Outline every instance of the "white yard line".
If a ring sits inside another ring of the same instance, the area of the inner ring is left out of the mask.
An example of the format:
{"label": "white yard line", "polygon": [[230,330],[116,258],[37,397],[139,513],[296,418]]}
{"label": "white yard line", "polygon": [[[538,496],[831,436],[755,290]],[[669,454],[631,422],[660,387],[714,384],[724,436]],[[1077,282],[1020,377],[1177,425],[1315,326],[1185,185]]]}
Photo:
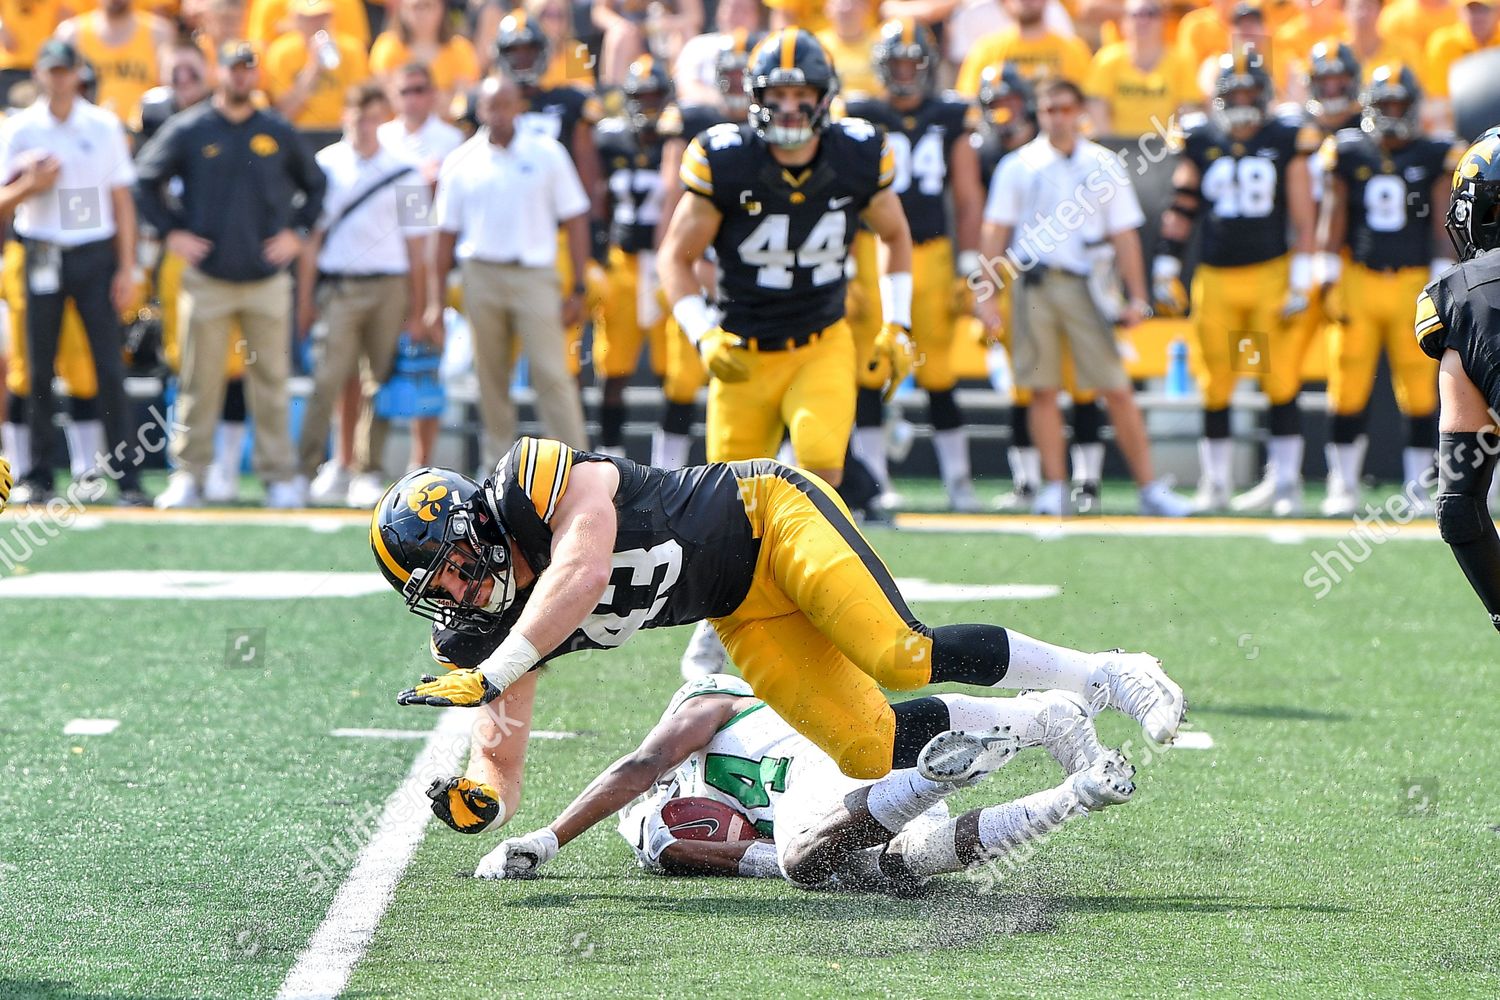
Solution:
{"label": "white yard line", "polygon": [[1205,750],[1212,749],[1215,745],[1213,738],[1208,732],[1201,730],[1188,730],[1180,732],[1171,745],[1173,749]]}
{"label": "white yard line", "polygon": [[[427,738],[431,732],[424,730],[390,729],[372,728],[339,728],[331,731],[330,735],[337,737],[406,740]],[[529,732],[529,738],[544,740],[563,740],[577,737],[579,733],[562,731],[537,730]]]}
{"label": "white yard line", "polygon": [[387,800],[375,834],[362,848],[350,873],[337,892],[323,920],[281,985],[277,1000],[331,1000],[341,994],[356,964],[363,956],[405,870],[424,834],[429,816],[424,793],[433,777],[453,773],[467,752],[471,714],[451,708],[444,711],[400,787]]}
{"label": "white yard line", "polygon": [[[1048,539],[1083,536],[1145,537],[1201,537],[1256,538],[1283,544],[1297,544],[1310,539],[1340,539],[1350,537],[1357,529],[1355,521],[1328,519],[1276,520],[1251,518],[1193,518],[1174,519],[1121,516],[1080,517],[1064,520],[1047,517],[908,513],[896,515],[896,526],[904,530],[944,533],[972,532],[1033,536]],[[1433,520],[1420,520],[1398,527],[1388,518],[1358,534],[1388,535],[1394,540],[1437,540],[1440,536]]]}
{"label": "white yard line", "polygon": [[120,724],[119,720],[111,719],[93,719],[77,718],[66,723],[63,729],[63,735],[106,735],[114,731]]}

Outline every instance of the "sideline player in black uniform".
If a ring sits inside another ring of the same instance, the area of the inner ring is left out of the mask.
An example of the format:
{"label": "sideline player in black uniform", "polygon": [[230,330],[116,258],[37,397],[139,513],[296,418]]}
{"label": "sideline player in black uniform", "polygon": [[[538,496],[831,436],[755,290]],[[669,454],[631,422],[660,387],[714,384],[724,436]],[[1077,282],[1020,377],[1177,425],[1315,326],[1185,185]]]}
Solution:
{"label": "sideline player in black uniform", "polygon": [[[658,299],[655,251],[662,199],[661,157],[662,143],[656,127],[661,114],[671,97],[672,83],[665,67],[648,54],[631,62],[622,83],[623,114],[602,120],[595,131],[606,186],[610,221],[606,292],[595,316],[593,351],[596,376],[602,379],[602,399],[599,412],[601,453],[623,456],[624,388],[638,366],[642,347],[649,341],[653,371],[660,377],[665,373],[665,312]],[[664,384],[668,400],[682,400],[684,393]],[[698,385],[687,386],[685,400],[690,406]]]}
{"label": "sideline player in black uniform", "polygon": [[1329,380],[1330,431],[1328,448],[1329,490],[1323,513],[1346,517],[1358,510],[1366,412],[1382,347],[1388,355],[1397,405],[1408,422],[1403,464],[1407,495],[1420,513],[1431,515],[1430,472],[1437,443],[1437,366],[1406,333],[1414,302],[1424,286],[1453,265],[1442,242],[1442,221],[1446,215],[1451,173],[1465,147],[1419,134],[1420,88],[1410,68],[1390,65],[1376,67],[1363,94],[1360,127],[1344,129],[1324,143],[1319,156],[1325,181],[1318,237],[1325,283],[1336,282],[1344,248],[1352,258],[1341,284],[1344,321],[1335,328],[1330,346],[1333,363]]}
{"label": "sideline player in black uniform", "polygon": [[[1199,446],[1202,475],[1197,501],[1200,510],[1222,510],[1230,505],[1231,476],[1230,397],[1240,374],[1259,374],[1270,403],[1271,444],[1267,475],[1275,487],[1270,509],[1285,517],[1301,510],[1301,465],[1303,445],[1297,396],[1300,385],[1299,359],[1290,347],[1290,320],[1306,309],[1314,286],[1313,258],[1316,209],[1310,194],[1307,157],[1319,147],[1318,133],[1294,121],[1267,117],[1273,86],[1258,51],[1247,47],[1222,58],[1210,117],[1191,116],[1183,119],[1182,153],[1173,178],[1174,199],[1163,218],[1159,251],[1153,265],[1153,295],[1159,315],[1181,315],[1185,304],[1180,279],[1184,246],[1206,201],[1200,263],[1194,275],[1191,301],[1196,337],[1194,360],[1204,397],[1204,434]],[[1288,229],[1295,233],[1290,263]],[[1243,499],[1260,503],[1259,490]]]}
{"label": "sideline player in black uniform", "polygon": [[[929,30],[907,18],[885,22],[872,54],[875,73],[885,90],[885,99],[850,100],[845,106],[847,116],[866,119],[884,128],[895,157],[896,174],[891,189],[899,196],[912,236],[912,337],[918,361],[913,370],[918,385],[927,392],[939,469],[952,509],[972,513],[980,508],[971,479],[968,439],[954,390],[957,379],[952,362],[955,321],[954,294],[955,277],[979,270],[977,247],[984,197],[977,154],[968,139],[979,120],[976,108],[957,94],[936,94],[939,53]],[[875,473],[883,490],[890,490],[883,440],[882,386],[861,379],[856,410],[856,454]]]}
{"label": "sideline player in black uniform", "polygon": [[539,663],[570,651],[618,647],[640,629],[712,621],[754,692],[854,778],[877,778],[895,767],[918,767],[932,780],[959,781],[1004,764],[1021,742],[1008,731],[953,732],[946,705],[936,698],[890,705],[879,688],[908,690],[939,682],[1071,691],[1097,711],[1109,705],[1133,716],[1158,743],[1174,738],[1185,708],[1181,692],[1149,654],[1080,653],[986,623],[927,627],[909,610],[888,570],[857,529],[836,493],[818,478],[768,459],[665,470],[571,449],[557,441],[522,438],[482,486],[448,470],[418,469],[391,487],[371,518],[371,544],[380,569],[413,612],[435,621],[433,650],[452,671],[400,694],[399,703],[473,707],[501,701],[475,723],[476,753],[466,776],[433,783],[434,811],[456,829],[473,832],[515,813]]}
{"label": "sideline player in black uniform", "polygon": [[[591,199],[596,224],[606,218],[600,162],[595,145],[594,128],[603,117],[603,108],[597,97],[569,84],[544,89],[540,85],[552,57],[549,40],[541,25],[529,17],[524,8],[517,8],[500,21],[494,45],[494,65],[506,75],[520,82],[528,107],[517,119],[517,127],[552,137],[568,149],[581,183]],[[560,288],[574,288],[579,280],[574,274],[565,230],[559,227],[557,256]],[[575,378],[581,370],[582,323],[567,328],[569,362]]]}
{"label": "sideline player in black uniform", "polygon": [[1439,426],[1437,524],[1496,628],[1500,630],[1500,539],[1488,510],[1487,497],[1500,449],[1500,293],[1500,223],[1500,126],[1485,132],[1465,153],[1454,170],[1446,227],[1461,263],[1427,285],[1416,302],[1415,333],[1423,352],[1439,362],[1440,421]]}
{"label": "sideline player in black uniform", "polygon": [[[715,76],[722,100],[713,104],[671,104],[663,111],[657,126],[662,139],[661,176],[662,204],[657,243],[665,236],[666,227],[686,189],[680,181],[682,158],[690,142],[698,135],[719,124],[745,122],[748,111],[748,96],[743,81],[749,53],[761,36],[739,29],[725,36],[715,57]],[[695,347],[682,332],[674,317],[667,320],[665,381],[676,393],[669,392],[661,427],[653,441],[652,466],[673,469],[687,465],[696,391],[707,383],[707,374]],[[697,263],[700,285],[716,292],[717,280],[713,262],[706,260]]]}

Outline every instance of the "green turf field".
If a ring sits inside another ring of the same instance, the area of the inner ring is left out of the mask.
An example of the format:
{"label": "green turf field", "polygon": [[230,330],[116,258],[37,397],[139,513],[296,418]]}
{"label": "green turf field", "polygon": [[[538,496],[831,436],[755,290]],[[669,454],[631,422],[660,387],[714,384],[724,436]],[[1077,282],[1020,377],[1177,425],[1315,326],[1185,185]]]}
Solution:
{"label": "green turf field", "polygon": [[[1493,634],[1440,541],[1390,541],[1319,602],[1301,580],[1329,539],[962,535],[879,530],[871,536],[898,576],[939,582],[1057,584],[1061,596],[1032,602],[919,603],[929,623],[990,619],[1072,646],[1150,648],[1188,691],[1191,723],[1214,747],[1144,755],[1139,731],[1118,715],[1099,720],[1106,742],[1132,740],[1139,770],[1136,801],[1067,826],[996,884],[950,875],[914,901],[808,893],[775,883],[661,879],[641,874],[611,828],[594,829],[529,883],[485,883],[462,877],[500,836],[462,837],[431,821],[344,997],[559,996],[1475,996],[1500,996],[1500,781]],[[0,597],[0,624],[9,663],[0,701],[0,997],[273,997],[330,906],[383,803],[402,782],[423,741],[331,736],[334,728],[431,729],[440,713],[394,705],[393,695],[425,667],[425,624],[386,595],[211,600]],[[683,632],[644,633],[622,650],[561,661],[543,677],[535,727],[579,735],[533,742],[525,803],[507,832],[537,828],[653,723],[676,683]],[[340,528],[102,524],[68,529],[25,563],[25,577],[90,570],[371,572],[366,531]],[[1024,756],[955,803],[965,809],[1056,783],[1054,766]],[[119,720],[106,735],[63,735],[74,719]]]}

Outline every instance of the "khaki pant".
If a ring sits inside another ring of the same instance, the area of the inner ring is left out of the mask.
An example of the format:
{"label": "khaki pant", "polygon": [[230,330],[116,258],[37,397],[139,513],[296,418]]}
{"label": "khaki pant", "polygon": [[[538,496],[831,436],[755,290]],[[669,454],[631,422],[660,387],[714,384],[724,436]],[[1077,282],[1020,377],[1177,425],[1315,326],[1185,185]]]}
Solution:
{"label": "khaki pant", "polygon": [[537,410],[547,435],[580,450],[588,446],[578,386],[569,372],[561,309],[560,283],[555,269],[489,263],[472,259],[461,262],[464,307],[472,332],[474,360],[480,391],[480,409],[485,431],[482,461],[491,468],[513,444],[516,436],[516,411],[510,394],[514,337],[518,336],[529,362],[530,382],[536,394]]}
{"label": "khaki pant", "polygon": [[253,282],[230,282],[213,278],[190,266],[184,269],[178,303],[183,340],[175,434],[169,451],[177,467],[200,480],[214,456],[214,437],[223,403],[226,381],[225,371],[236,320],[245,343],[247,400],[255,427],[253,462],[255,471],[267,484],[291,479],[296,472],[288,427],[288,381],[290,374],[291,276],[284,272]]}
{"label": "khaki pant", "polygon": [[1087,278],[1055,269],[1025,274],[1013,282],[1014,367],[1017,385],[1030,389],[1060,389],[1063,383],[1064,339],[1073,362],[1077,387],[1087,390],[1113,390],[1129,384],[1115,339],[1113,327],[1104,318],[1090,295]]}
{"label": "khaki pant", "polygon": [[325,292],[320,292],[320,312],[327,330],[301,430],[299,445],[299,472],[311,478],[326,455],[331,414],[349,377],[359,370],[363,401],[355,435],[354,471],[358,473],[379,473],[390,423],[375,416],[372,397],[390,374],[400,335],[408,315],[409,276],[395,276],[349,280],[331,279]]}

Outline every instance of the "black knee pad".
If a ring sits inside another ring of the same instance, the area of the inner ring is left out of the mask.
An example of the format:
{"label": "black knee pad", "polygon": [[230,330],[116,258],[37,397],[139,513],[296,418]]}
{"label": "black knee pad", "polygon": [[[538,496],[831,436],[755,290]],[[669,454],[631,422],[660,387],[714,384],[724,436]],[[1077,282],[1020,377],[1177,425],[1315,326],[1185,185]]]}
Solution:
{"label": "black knee pad", "polygon": [[1226,439],[1230,437],[1230,410],[1226,408],[1221,410],[1213,410],[1205,409],[1203,413],[1203,436],[1208,439]]}
{"label": "black knee pad", "polygon": [[17,394],[11,394],[8,400],[6,418],[6,422],[19,425],[25,425],[28,421],[28,400],[26,396]]}
{"label": "black knee pad", "polygon": [[939,431],[956,429],[962,426],[963,421],[961,412],[956,401],[955,391],[951,390],[929,392],[929,414],[933,429]]}
{"label": "black knee pad", "polygon": [[1100,443],[1103,423],[1103,415],[1098,402],[1074,403],[1072,415],[1073,443],[1081,445]]}
{"label": "black knee pad", "polygon": [[678,403],[669,401],[666,406],[662,422],[662,427],[665,432],[670,434],[687,435],[691,433],[692,422],[695,412],[695,407],[693,403]]}
{"label": "black knee pad", "polygon": [[71,419],[76,422],[96,420],[100,420],[100,411],[97,398],[89,398],[69,397],[69,411]]}
{"label": "black knee pad", "polygon": [[1029,428],[1029,406],[1025,405],[1012,404],[1010,411],[1010,424],[1012,435],[1011,442],[1015,447],[1023,448],[1032,447],[1032,440]]}
{"label": "black knee pad", "polygon": [[1297,402],[1293,401],[1270,406],[1268,412],[1268,427],[1271,435],[1275,437],[1295,436],[1301,434],[1301,412]]}
{"label": "black knee pad", "polygon": [[1365,411],[1353,414],[1333,414],[1330,419],[1329,428],[1329,439],[1332,444],[1353,444],[1364,431],[1367,417]]}
{"label": "black knee pad", "polygon": [[899,769],[915,767],[919,753],[933,737],[949,730],[951,726],[947,705],[936,697],[924,697],[894,704],[892,708],[896,718],[895,739],[893,753],[893,769]]}
{"label": "black knee pad", "polygon": [[1486,498],[1466,494],[1442,493],[1437,496],[1435,504],[1437,522],[1442,539],[1450,545],[1462,545],[1472,543],[1483,537],[1486,525],[1490,520]]}
{"label": "black knee pad", "polygon": [[857,427],[880,427],[883,422],[883,398],[880,390],[860,388],[857,392],[855,422]]}

